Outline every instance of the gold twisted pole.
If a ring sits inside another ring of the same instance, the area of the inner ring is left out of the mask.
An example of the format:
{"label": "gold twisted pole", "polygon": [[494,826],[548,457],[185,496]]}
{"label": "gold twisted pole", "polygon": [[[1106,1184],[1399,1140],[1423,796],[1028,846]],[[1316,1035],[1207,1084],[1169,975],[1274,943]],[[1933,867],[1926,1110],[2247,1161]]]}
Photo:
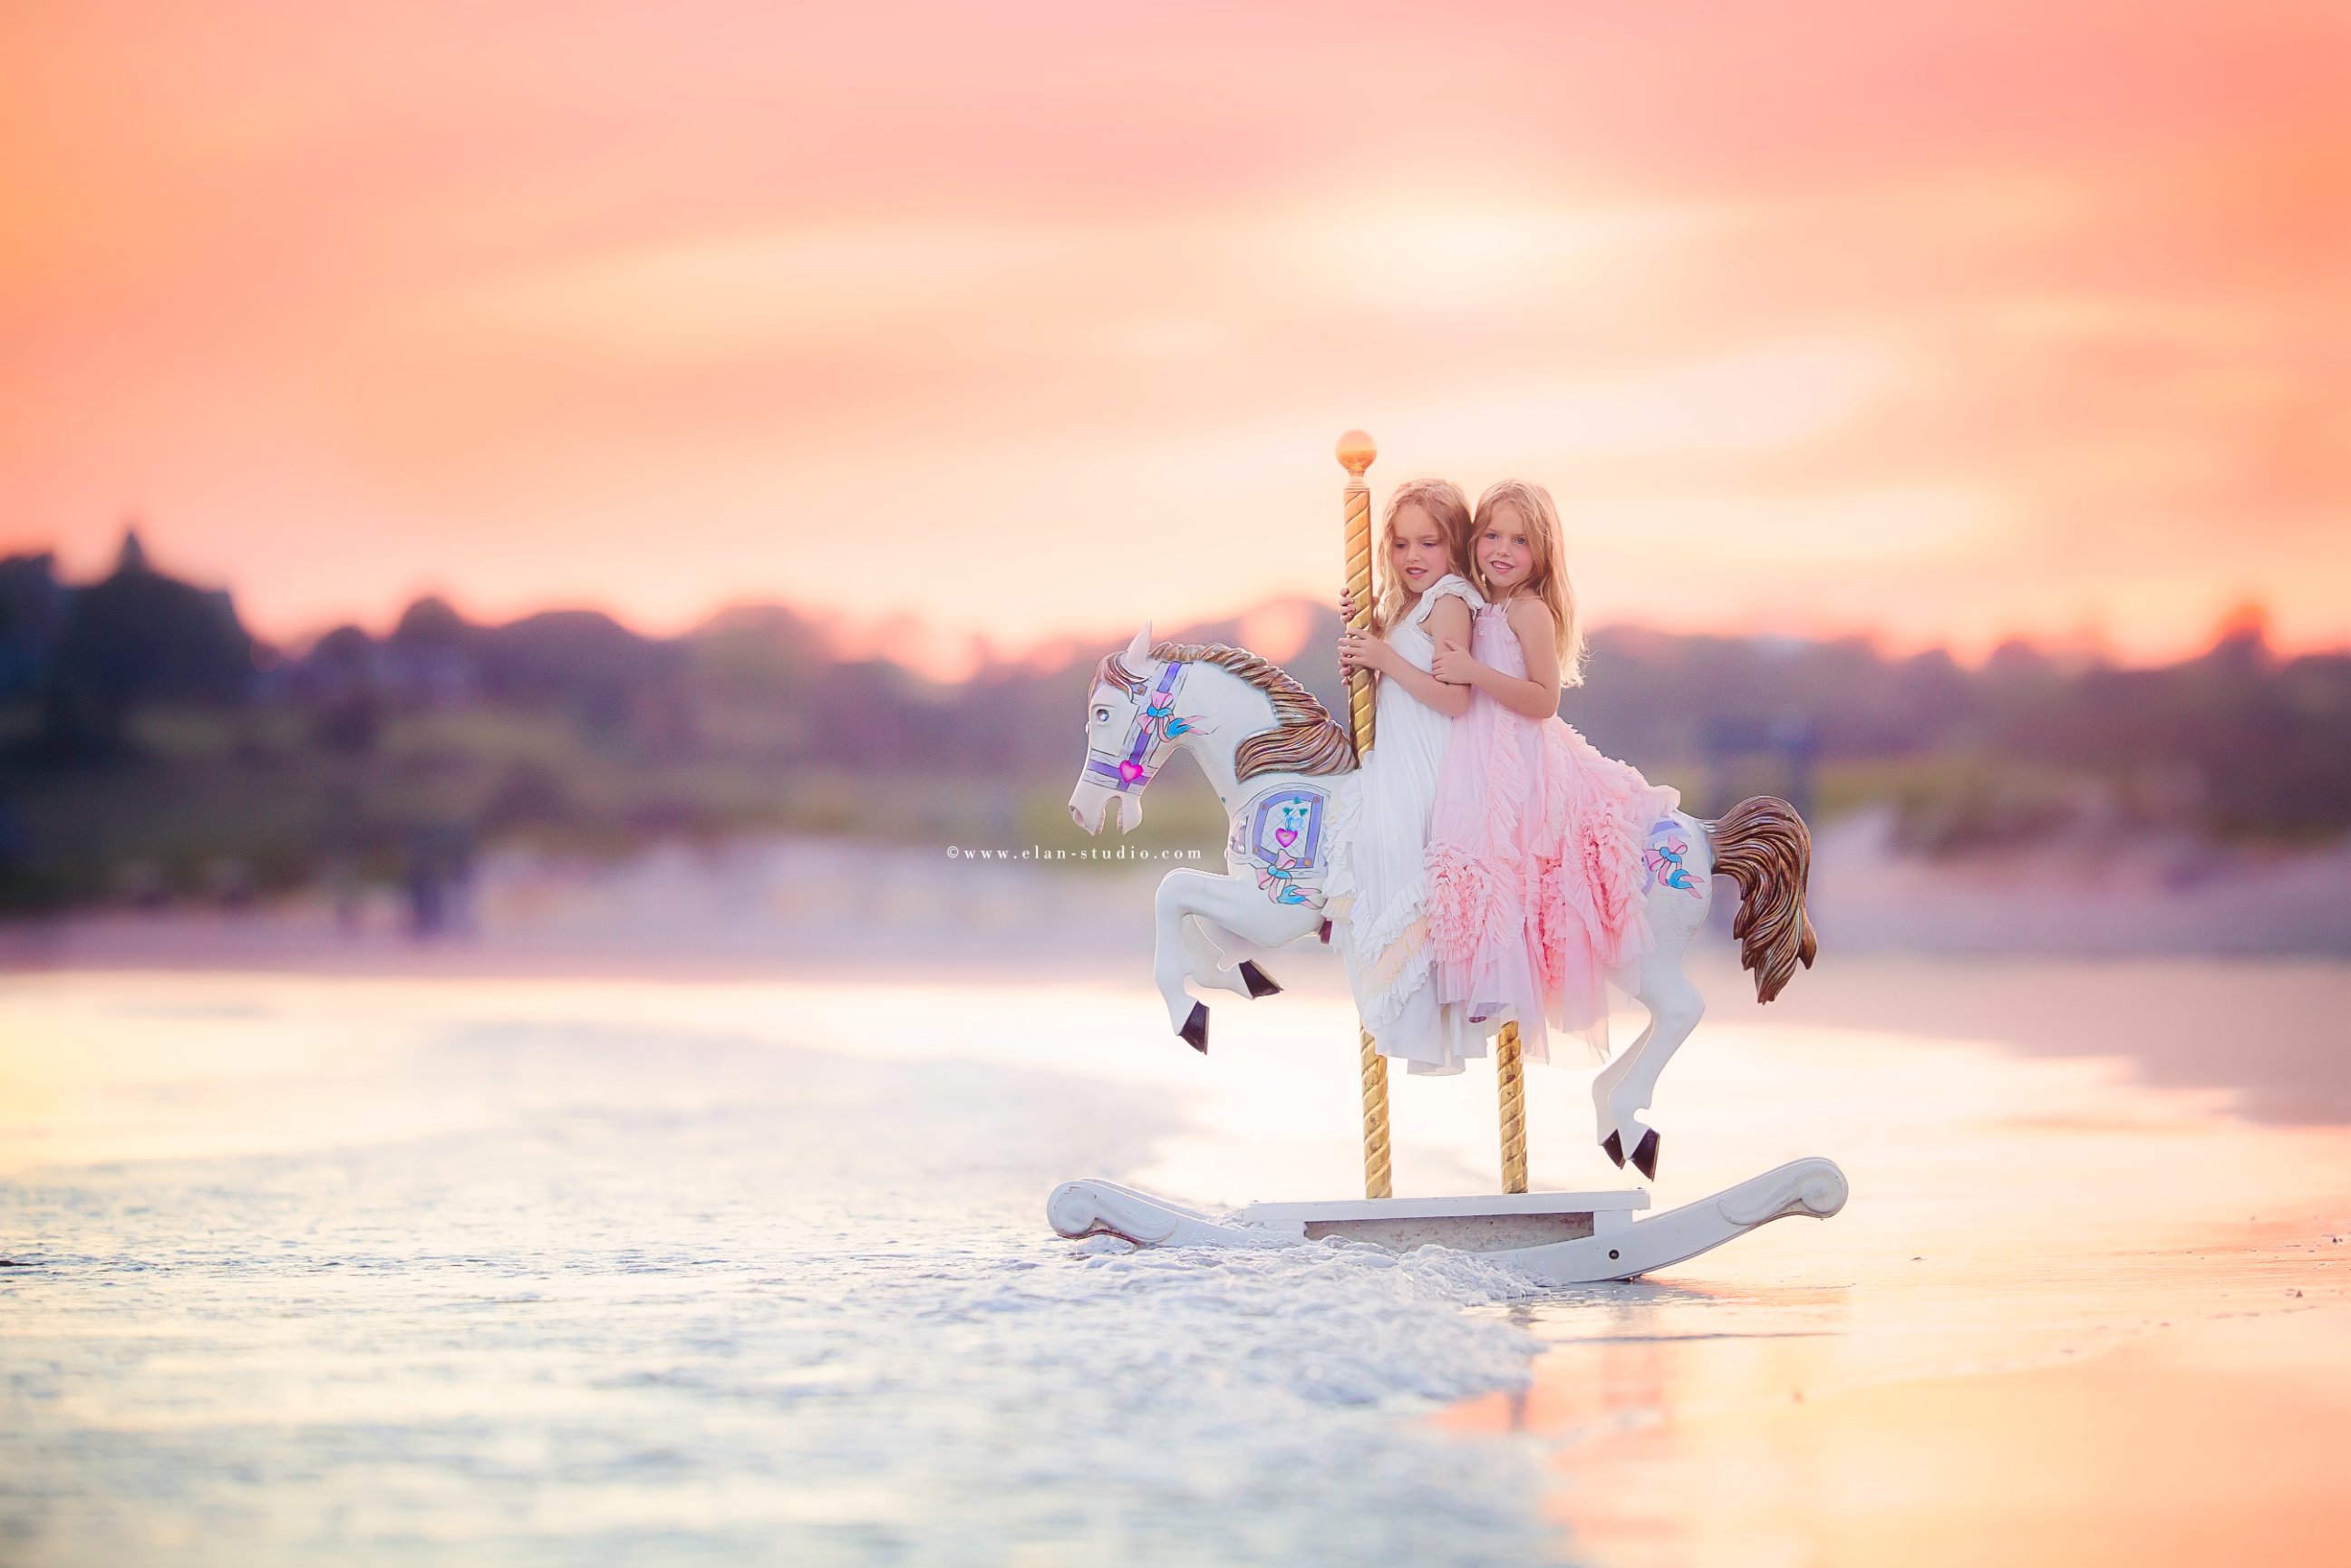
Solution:
{"label": "gold twisted pole", "polygon": [[1529,1191],[1524,1082],[1520,1030],[1516,1020],[1504,1023],[1497,1040],[1497,1057],[1501,1155],[1502,1191],[1516,1195]]}
{"label": "gold twisted pole", "polygon": [[[1335,452],[1348,476],[1343,500],[1344,574],[1355,611],[1348,624],[1350,630],[1368,630],[1372,622],[1372,541],[1370,494],[1364,475],[1376,455],[1376,445],[1367,434],[1354,429],[1341,436]],[[1366,1197],[1382,1199],[1392,1196],[1388,1084],[1385,1062],[1368,1030],[1359,1029]],[[1357,672],[1350,682],[1349,712],[1351,736],[1359,764],[1374,745],[1375,698],[1374,679],[1370,672]]]}

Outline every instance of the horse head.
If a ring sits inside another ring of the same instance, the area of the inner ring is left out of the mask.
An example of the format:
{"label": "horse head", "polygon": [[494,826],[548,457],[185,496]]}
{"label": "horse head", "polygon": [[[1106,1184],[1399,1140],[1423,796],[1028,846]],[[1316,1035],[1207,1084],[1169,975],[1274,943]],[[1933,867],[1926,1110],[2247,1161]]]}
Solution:
{"label": "horse head", "polygon": [[1086,758],[1068,807],[1075,822],[1089,834],[1100,833],[1105,804],[1117,801],[1119,831],[1130,832],[1143,821],[1142,795],[1163,759],[1185,731],[1185,722],[1174,716],[1174,699],[1184,675],[1181,663],[1153,660],[1151,629],[1147,622],[1123,653],[1103,659],[1089,698]]}
{"label": "horse head", "polygon": [[1148,623],[1128,646],[1101,661],[1089,698],[1086,759],[1069,806],[1074,821],[1090,833],[1098,832],[1104,805],[1117,800],[1121,831],[1129,831],[1142,821],[1141,794],[1175,749],[1189,748],[1228,810],[1238,810],[1245,798],[1238,786],[1251,779],[1333,774],[1353,770],[1356,760],[1346,732],[1309,691],[1279,667],[1246,650],[1217,643],[1153,643]]}

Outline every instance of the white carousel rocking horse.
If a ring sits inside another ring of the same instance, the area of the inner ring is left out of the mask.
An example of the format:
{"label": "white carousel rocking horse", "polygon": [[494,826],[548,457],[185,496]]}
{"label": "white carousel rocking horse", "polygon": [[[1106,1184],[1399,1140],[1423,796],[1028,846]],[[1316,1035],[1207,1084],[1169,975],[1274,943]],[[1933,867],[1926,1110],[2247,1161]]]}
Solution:
{"label": "white carousel rocking horse", "polygon": [[[1152,643],[1147,625],[1124,650],[1101,661],[1089,704],[1087,758],[1069,807],[1078,826],[1095,834],[1113,804],[1122,833],[1142,821],[1144,790],[1177,751],[1189,751],[1228,813],[1225,873],[1183,868],[1167,873],[1156,892],[1154,976],[1176,1034],[1202,1053],[1208,1048],[1209,1009],[1187,994],[1186,983],[1259,998],[1281,988],[1254,960],[1227,960],[1234,936],[1261,948],[1280,947],[1324,929],[1322,883],[1341,825],[1331,805],[1339,779],[1357,766],[1350,739],[1317,699],[1275,664],[1246,651],[1214,644]],[[1664,1067],[1701,1019],[1704,999],[1682,971],[1683,954],[1710,909],[1714,874],[1730,875],[1741,891],[1735,929],[1761,1002],[1775,998],[1798,966],[1813,962],[1816,943],[1802,907],[1810,841],[1801,818],[1782,800],[1757,796],[1710,822],[1674,810],[1651,825],[1646,854],[1646,908],[1656,946],[1636,966],[1613,977],[1650,1012],[1649,1025],[1600,1072],[1593,1084],[1598,1143],[1620,1167],[1628,1160],[1654,1178],[1661,1138],[1641,1121]]]}
{"label": "white carousel rocking horse", "polygon": [[[1228,814],[1225,873],[1174,870],[1156,890],[1154,975],[1176,1034],[1205,1054],[1209,1014],[1186,984],[1260,998],[1281,989],[1252,959],[1228,960],[1234,939],[1273,949],[1327,930],[1322,884],[1341,821],[1332,804],[1339,779],[1356,768],[1358,744],[1296,680],[1257,654],[1217,644],[1154,643],[1148,626],[1099,665],[1088,704],[1087,756],[1069,808],[1079,827],[1097,834],[1113,804],[1122,833],[1141,823],[1144,790],[1177,750],[1194,757]],[[1646,1192],[1527,1194],[1516,1029],[1506,1027],[1499,1047],[1506,1193],[1498,1197],[1400,1201],[1388,1196],[1385,1062],[1363,1040],[1367,1200],[1254,1206],[1223,1222],[1110,1182],[1065,1182],[1049,1199],[1049,1219],[1064,1237],[1114,1233],[1140,1245],[1270,1244],[1338,1236],[1406,1247],[1430,1242],[1492,1254],[1551,1283],[1622,1279],[1683,1260],[1783,1215],[1833,1216],[1845,1201],[1846,1181],[1832,1161],[1802,1159],[1652,1220],[1632,1221]],[[1761,1002],[1771,1000],[1817,946],[1803,907],[1810,838],[1799,815],[1782,800],[1759,796],[1709,822],[1673,810],[1650,826],[1645,859],[1653,951],[1614,978],[1649,1011],[1648,1026],[1594,1078],[1597,1142],[1613,1161],[1654,1179],[1661,1139],[1642,1122],[1663,1067],[1699,1021],[1704,1001],[1681,969],[1687,941],[1705,923],[1716,873],[1732,877],[1741,894],[1733,930]],[[1354,602],[1369,605],[1368,438],[1353,432],[1341,441]],[[1360,678],[1352,711],[1357,737],[1369,744],[1369,677]]]}

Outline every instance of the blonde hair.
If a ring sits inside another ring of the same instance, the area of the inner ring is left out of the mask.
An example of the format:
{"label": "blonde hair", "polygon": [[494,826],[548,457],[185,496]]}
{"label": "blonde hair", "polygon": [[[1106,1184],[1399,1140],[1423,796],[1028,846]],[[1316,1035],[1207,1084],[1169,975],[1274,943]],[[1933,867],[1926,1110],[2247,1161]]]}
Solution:
{"label": "blonde hair", "polygon": [[[1515,507],[1525,520],[1533,559],[1528,577],[1518,591],[1533,594],[1548,607],[1553,618],[1562,685],[1572,686],[1582,685],[1584,645],[1577,618],[1573,587],[1562,563],[1562,527],[1556,506],[1546,489],[1527,480],[1506,479],[1490,486],[1479,499],[1470,534],[1472,541],[1485,531],[1496,508],[1506,505]],[[1502,601],[1476,564],[1474,541],[1469,551],[1473,582],[1491,603]]]}
{"label": "blonde hair", "polygon": [[1395,575],[1393,560],[1399,515],[1406,506],[1418,506],[1427,513],[1446,540],[1448,570],[1466,579],[1469,576],[1468,548],[1472,518],[1467,499],[1459,487],[1446,480],[1424,477],[1405,481],[1393,493],[1384,512],[1378,559],[1381,587],[1372,614],[1372,630],[1376,636],[1394,625],[1403,610],[1404,587]]}

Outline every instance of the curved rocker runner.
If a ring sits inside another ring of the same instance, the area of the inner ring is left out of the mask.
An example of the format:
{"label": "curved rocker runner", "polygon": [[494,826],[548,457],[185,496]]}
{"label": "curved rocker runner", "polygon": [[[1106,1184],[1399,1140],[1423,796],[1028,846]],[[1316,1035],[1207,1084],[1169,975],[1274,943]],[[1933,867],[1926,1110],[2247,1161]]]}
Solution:
{"label": "curved rocker runner", "polygon": [[1065,1182],[1048,1198],[1048,1219],[1065,1239],[1113,1234],[1139,1246],[1280,1246],[1335,1238],[1366,1241],[1401,1251],[1433,1244],[1484,1255],[1552,1286],[1626,1280],[1685,1260],[1781,1217],[1828,1218],[1841,1210],[1849,1193],[1844,1176],[1833,1161],[1815,1157],[1791,1162],[1708,1197],[1641,1221],[1632,1217],[1650,1201],[1643,1191],[1522,1194],[1485,1197],[1254,1204],[1222,1220],[1108,1181]]}

